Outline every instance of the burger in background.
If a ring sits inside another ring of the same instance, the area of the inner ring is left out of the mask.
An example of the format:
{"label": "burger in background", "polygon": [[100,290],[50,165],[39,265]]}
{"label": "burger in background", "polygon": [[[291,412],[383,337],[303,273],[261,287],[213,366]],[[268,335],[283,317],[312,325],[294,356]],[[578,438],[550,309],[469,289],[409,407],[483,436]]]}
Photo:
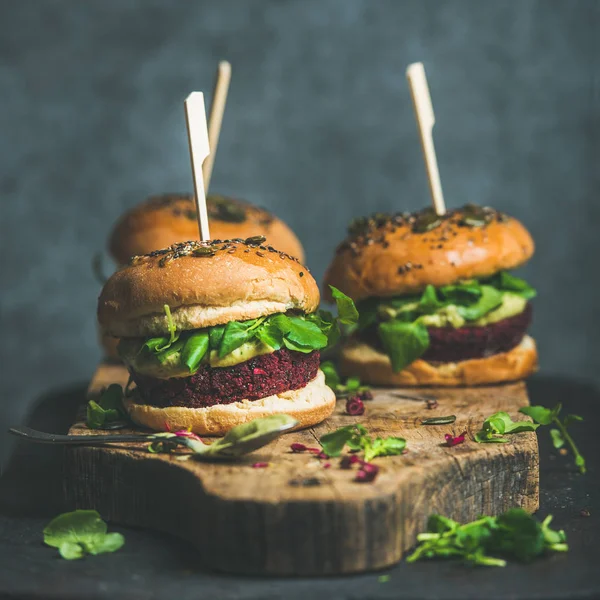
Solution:
{"label": "burger in background", "polygon": [[[126,265],[131,257],[144,255],[161,248],[165,248],[174,244],[199,238],[195,199],[192,194],[164,194],[151,197],[122,215],[115,225],[110,235],[108,247],[110,255],[118,265]],[[304,263],[304,251],[301,243],[292,230],[282,221],[265,209],[246,202],[218,195],[208,195],[207,206],[211,235],[215,239],[247,238],[252,236],[263,235],[267,236],[274,247]],[[101,344],[107,357],[118,360],[117,345],[119,339],[106,335],[101,337]]]}
{"label": "burger in background", "polygon": [[536,342],[526,334],[532,318],[531,300],[535,295],[534,289],[524,281],[510,274],[508,270],[519,267],[533,255],[534,243],[529,233],[518,220],[490,208],[468,205],[439,217],[430,209],[411,214],[376,214],[369,218],[358,219],[351,224],[347,239],[337,248],[336,255],[326,274],[325,282],[338,288],[356,301],[360,315],[359,324],[352,336],[344,342],[340,356],[340,369],[344,375],[357,375],[363,382],[378,385],[424,385],[447,386],[488,384],[525,378],[537,369]]}
{"label": "burger in background", "polygon": [[[317,312],[320,299],[318,288],[310,273],[297,259],[268,245],[263,237],[181,243],[134,258],[107,281],[99,298],[98,317],[103,333],[120,338],[118,350],[136,385],[132,395],[124,401],[126,408],[134,423],[156,430],[188,428],[199,434],[222,434],[236,425],[261,417],[283,413],[294,417],[302,428],[318,423],[331,414],[335,406],[335,396],[320,369],[320,350],[335,342],[339,336],[338,319],[323,311]],[[348,298],[334,290],[338,302],[339,322],[351,324],[357,321],[356,309]]]}
{"label": "burger in background", "polygon": [[[126,264],[131,257],[141,255],[182,242],[199,238],[195,202],[193,194],[165,194],[151,197],[122,215],[115,225],[109,239],[109,252],[118,265]],[[207,209],[212,239],[221,239],[246,238],[258,235],[265,235],[274,247],[304,262],[304,250],[296,235],[285,223],[266,210],[246,202],[218,195],[208,195],[207,200]]]}

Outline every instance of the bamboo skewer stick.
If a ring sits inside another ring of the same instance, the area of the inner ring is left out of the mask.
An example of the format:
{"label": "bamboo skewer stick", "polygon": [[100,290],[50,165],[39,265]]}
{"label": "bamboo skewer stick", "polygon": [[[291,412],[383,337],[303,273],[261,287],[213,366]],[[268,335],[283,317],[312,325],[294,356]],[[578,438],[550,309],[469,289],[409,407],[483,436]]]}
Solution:
{"label": "bamboo skewer stick", "polygon": [[444,215],[446,211],[432,133],[435,122],[435,117],[428,85],[423,63],[419,62],[408,66],[406,73],[410,89],[423,151],[433,207],[437,215]]}
{"label": "bamboo skewer stick", "polygon": [[202,166],[210,152],[203,92],[192,92],[187,98],[184,103],[187,130],[196,205],[200,237],[202,241],[210,240],[210,236],[206,200],[206,195],[202,170]]}
{"label": "bamboo skewer stick", "polygon": [[229,62],[225,61],[221,61],[218,66],[214,90],[209,114],[208,127],[208,134],[210,154],[203,166],[203,174],[204,186],[206,193],[208,193],[218,144],[231,76],[231,66]]}

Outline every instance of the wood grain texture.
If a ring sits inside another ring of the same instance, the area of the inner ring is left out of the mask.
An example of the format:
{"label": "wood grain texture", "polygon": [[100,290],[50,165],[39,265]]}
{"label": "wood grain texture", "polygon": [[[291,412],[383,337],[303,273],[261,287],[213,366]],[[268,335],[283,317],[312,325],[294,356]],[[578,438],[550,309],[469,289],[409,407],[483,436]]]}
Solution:
{"label": "wood grain texture", "polygon": [[[517,434],[506,444],[476,444],[472,438],[486,416],[503,409],[515,417],[519,407],[529,403],[523,382],[501,386],[465,389],[426,389],[425,394],[438,397],[439,407],[428,411],[423,402],[398,398],[393,390],[378,390],[361,418],[347,416],[341,401],[332,417],[317,427],[287,435],[268,446],[234,463],[204,463],[178,460],[172,455],[151,454],[143,447],[67,448],[64,489],[70,506],[97,509],[108,521],[163,530],[192,541],[197,546],[203,566],[221,571],[253,574],[324,575],[376,570],[398,561],[415,542],[417,533],[424,529],[428,514],[437,512],[463,522],[484,514],[494,515],[517,505],[533,513],[539,506],[538,443],[534,433]],[[297,442],[318,447],[318,438],[329,430],[358,421],[365,425],[372,435],[395,435],[407,438],[409,452],[402,456],[375,459],[381,470],[375,482],[368,484],[355,483],[353,471],[339,469],[339,459],[320,461],[310,454],[291,454],[290,443]],[[122,366],[101,364],[89,388],[92,395],[111,382],[125,383],[128,375]],[[453,426],[423,426],[420,419],[451,414],[458,416]],[[457,434],[468,431],[467,442],[451,449],[443,445],[445,433]],[[71,427],[70,433],[95,435],[80,422]],[[253,470],[252,463],[266,461],[270,467]],[[316,481],[318,485],[292,485]]]}

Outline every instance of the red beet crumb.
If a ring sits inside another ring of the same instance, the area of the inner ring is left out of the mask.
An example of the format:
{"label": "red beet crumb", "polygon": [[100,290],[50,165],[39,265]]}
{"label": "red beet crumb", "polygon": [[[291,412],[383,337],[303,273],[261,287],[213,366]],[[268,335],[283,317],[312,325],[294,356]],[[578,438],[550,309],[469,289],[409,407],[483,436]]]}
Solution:
{"label": "red beet crumb", "polygon": [[323,468],[326,469],[331,467],[331,463],[329,462],[323,464]]}
{"label": "red beet crumb", "polygon": [[369,390],[365,390],[359,394],[359,398],[364,401],[369,401],[373,399],[373,393]]}
{"label": "red beet crumb", "polygon": [[321,448],[319,448],[307,447],[306,450],[311,453],[314,454],[320,455],[322,452]]}
{"label": "red beet crumb", "polygon": [[292,452],[296,453],[303,452],[307,450],[307,448],[304,444],[298,443],[292,443],[290,447],[292,451]]}
{"label": "red beet crumb", "polygon": [[180,430],[175,432],[174,431],[174,435],[178,437],[183,437],[192,438],[192,439],[201,441],[201,438],[192,432],[188,430]]}
{"label": "red beet crumb", "polygon": [[349,469],[355,464],[362,462],[360,458],[355,454],[343,456],[340,462],[340,468],[345,469]]}
{"label": "red beet crumb", "polygon": [[257,462],[252,464],[252,468],[265,468],[269,466],[269,463],[267,462]]}
{"label": "red beet crumb", "polygon": [[360,469],[357,472],[354,481],[363,483],[372,482],[377,476],[379,469],[377,465],[370,463],[363,462]]}
{"label": "red beet crumb", "polygon": [[253,370],[253,374],[256,375],[267,375],[267,373],[264,369],[258,368],[254,368]]}
{"label": "red beet crumb", "polygon": [[321,450],[317,456],[318,459],[327,459],[330,457],[324,452],[322,451]]}
{"label": "red beet crumb", "polygon": [[346,411],[348,415],[356,416],[363,415],[365,411],[365,407],[363,402],[359,396],[352,396],[347,399],[346,404]]}
{"label": "red beet crumb", "polygon": [[450,447],[457,446],[455,445],[462,444],[465,440],[466,435],[466,431],[464,432],[458,436],[454,437],[450,434],[445,434],[446,445]]}

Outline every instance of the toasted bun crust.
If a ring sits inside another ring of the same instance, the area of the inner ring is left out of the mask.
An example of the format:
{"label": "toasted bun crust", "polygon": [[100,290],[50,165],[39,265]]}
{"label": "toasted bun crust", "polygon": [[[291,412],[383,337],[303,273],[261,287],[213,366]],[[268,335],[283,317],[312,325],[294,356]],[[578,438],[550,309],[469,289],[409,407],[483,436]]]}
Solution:
{"label": "toasted bun crust", "polygon": [[[190,194],[166,194],[151,197],[127,212],[117,221],[110,236],[108,249],[117,264],[126,264],[131,257],[146,254],[154,250],[167,247],[175,243],[198,239],[198,233],[194,197]],[[303,247],[294,233],[285,223],[264,209],[242,201],[211,194],[207,199],[207,207],[209,218],[211,236],[215,239],[245,238],[258,235],[265,235],[274,247],[304,261]]]}
{"label": "toasted bun crust", "polygon": [[331,389],[325,385],[324,374],[319,370],[316,377],[303,388],[296,390],[292,390],[253,401],[245,400],[229,404],[216,405],[203,408],[174,407],[160,408],[136,403],[130,398],[123,401],[132,420],[140,425],[157,431],[189,429],[195,433],[203,435],[222,435],[237,425],[256,419],[276,414],[288,414],[300,423],[295,429],[305,428],[321,422],[331,415],[335,407],[336,401],[335,395]]}
{"label": "toasted bun crust", "polygon": [[522,379],[537,371],[537,351],[535,341],[526,335],[518,346],[507,352],[480,359],[472,359],[454,363],[432,363],[419,359],[410,364],[407,368],[398,373],[393,373],[389,357],[370,346],[356,340],[349,340],[342,349],[340,355],[340,371],[344,376],[357,375],[363,383],[386,386],[470,386],[497,383]]}
{"label": "toasted bun crust", "polygon": [[[440,219],[439,225],[428,231],[420,232],[432,217],[432,212],[422,211],[413,215],[379,215],[356,222],[351,226],[352,233],[339,247],[325,277],[325,284],[337,287],[356,301],[373,296],[407,295],[420,292],[429,284],[439,286],[451,284],[459,280],[491,276],[499,271],[518,267],[530,258],[534,250],[534,243],[528,231],[516,219],[489,209],[468,206],[449,213]],[[468,225],[478,221],[479,226]]]}
{"label": "toasted bun crust", "polygon": [[133,259],[131,264],[114,273],[105,284],[98,302],[98,319],[103,332],[118,337],[129,337],[166,334],[168,329],[163,305],[169,305],[173,320],[178,330],[202,328],[237,320],[246,320],[295,309],[310,314],[317,309],[320,299],[318,287],[308,270],[295,259],[268,246],[261,237],[226,241],[188,242]]}

